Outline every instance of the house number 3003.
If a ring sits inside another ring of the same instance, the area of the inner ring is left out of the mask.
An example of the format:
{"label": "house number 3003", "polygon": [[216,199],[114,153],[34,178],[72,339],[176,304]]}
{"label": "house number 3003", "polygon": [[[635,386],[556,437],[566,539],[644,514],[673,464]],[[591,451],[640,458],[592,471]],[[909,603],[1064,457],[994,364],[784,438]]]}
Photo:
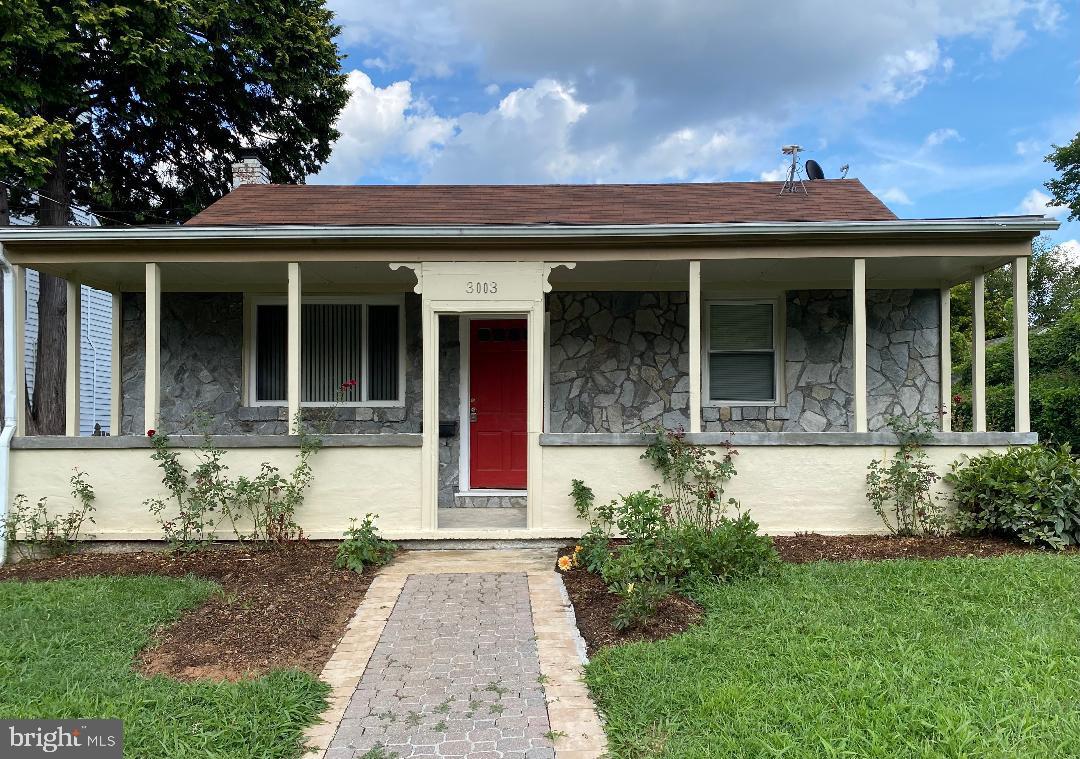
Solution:
{"label": "house number 3003", "polygon": [[466,284],[466,294],[472,294],[485,295],[498,293],[498,283],[495,281],[468,281]]}

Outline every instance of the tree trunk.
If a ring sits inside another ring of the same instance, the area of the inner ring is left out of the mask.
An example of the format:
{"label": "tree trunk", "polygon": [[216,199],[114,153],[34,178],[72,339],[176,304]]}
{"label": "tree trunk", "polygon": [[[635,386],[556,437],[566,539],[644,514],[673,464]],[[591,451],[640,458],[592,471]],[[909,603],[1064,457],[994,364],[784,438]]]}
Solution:
{"label": "tree trunk", "polygon": [[[40,272],[39,277],[37,352],[34,390],[27,400],[27,433],[41,435],[62,435],[65,431],[66,339],[66,283],[62,279]],[[67,226],[70,220],[70,212],[64,149],[62,145],[58,147],[56,160],[46,177],[39,203],[38,221],[41,226]]]}

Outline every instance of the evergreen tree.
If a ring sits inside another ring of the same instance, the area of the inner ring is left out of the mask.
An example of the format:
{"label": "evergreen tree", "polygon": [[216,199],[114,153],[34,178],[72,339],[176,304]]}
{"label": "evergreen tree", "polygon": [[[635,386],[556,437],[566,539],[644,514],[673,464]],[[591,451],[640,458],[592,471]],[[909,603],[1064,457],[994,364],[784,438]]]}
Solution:
{"label": "evergreen tree", "polygon": [[[274,182],[300,182],[326,162],[337,134],[332,124],[348,98],[335,39],[340,31],[321,0],[129,0],[5,0],[0,3],[0,183],[0,212],[9,200],[12,212],[34,217],[41,225],[66,225],[71,221],[70,204],[88,208],[105,223],[177,223],[185,220],[230,189],[230,165],[242,147],[257,146]],[[31,433],[63,432],[65,290],[62,281],[42,274],[38,324],[52,325],[38,335],[38,372],[28,418]]]}

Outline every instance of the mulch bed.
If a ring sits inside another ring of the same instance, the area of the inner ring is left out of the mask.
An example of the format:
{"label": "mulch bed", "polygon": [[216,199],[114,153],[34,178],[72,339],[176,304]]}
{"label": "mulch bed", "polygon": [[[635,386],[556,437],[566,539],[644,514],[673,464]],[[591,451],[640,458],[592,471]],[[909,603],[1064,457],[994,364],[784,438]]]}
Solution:
{"label": "mulch bed", "polygon": [[[826,535],[804,533],[790,536],[777,536],[772,539],[783,561],[793,563],[805,563],[817,561],[839,561],[905,559],[936,559],[952,557],[986,558],[1010,554],[1047,550],[999,538],[937,537],[911,538],[877,535]],[[578,625],[590,656],[602,647],[638,641],[655,641],[675,635],[700,622],[703,616],[702,607],[691,599],[676,593],[662,603],[654,620],[648,625],[617,631],[611,624],[619,601],[617,596],[609,592],[600,577],[582,568],[576,568],[561,574],[573,607]],[[574,546],[567,546],[560,550],[559,555],[572,555]]]}
{"label": "mulch bed", "polygon": [[[631,642],[660,640],[674,635],[699,622],[703,616],[702,608],[696,601],[675,593],[662,601],[654,618],[647,624],[633,627],[620,631],[613,627],[612,620],[619,602],[618,597],[609,591],[600,577],[582,568],[574,568],[567,572],[560,572],[574,609],[578,628],[586,643],[587,653],[591,656],[602,647]],[[574,546],[567,546],[559,551],[559,556],[574,554]]]}
{"label": "mulch bed", "polygon": [[275,668],[296,668],[318,675],[376,573],[368,568],[362,575],[332,567],[337,547],[305,543],[263,550],[220,549],[180,555],[162,552],[111,553],[89,553],[21,563],[0,569],[0,580],[51,580],[95,576],[154,575],[176,577],[192,575],[219,583],[223,587],[203,604],[184,613],[177,621],[157,632],[154,644],[142,653],[138,666],[146,675],[162,674],[186,681],[203,678],[233,680],[261,675]]}

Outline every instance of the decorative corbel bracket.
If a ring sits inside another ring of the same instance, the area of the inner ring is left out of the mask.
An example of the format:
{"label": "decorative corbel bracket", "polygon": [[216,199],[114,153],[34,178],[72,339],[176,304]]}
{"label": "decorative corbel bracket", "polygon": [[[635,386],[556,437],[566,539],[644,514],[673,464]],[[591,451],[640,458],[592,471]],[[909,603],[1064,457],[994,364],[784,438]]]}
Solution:
{"label": "decorative corbel bracket", "polygon": [[411,269],[416,277],[416,284],[413,289],[413,293],[421,294],[423,287],[423,263],[388,263],[390,270],[395,271],[401,269]]}
{"label": "decorative corbel bracket", "polygon": [[559,263],[544,263],[543,276],[543,293],[550,293],[552,290],[552,285],[550,282],[549,277],[554,270],[561,267],[571,270],[576,268],[576,262],[563,262]]}

